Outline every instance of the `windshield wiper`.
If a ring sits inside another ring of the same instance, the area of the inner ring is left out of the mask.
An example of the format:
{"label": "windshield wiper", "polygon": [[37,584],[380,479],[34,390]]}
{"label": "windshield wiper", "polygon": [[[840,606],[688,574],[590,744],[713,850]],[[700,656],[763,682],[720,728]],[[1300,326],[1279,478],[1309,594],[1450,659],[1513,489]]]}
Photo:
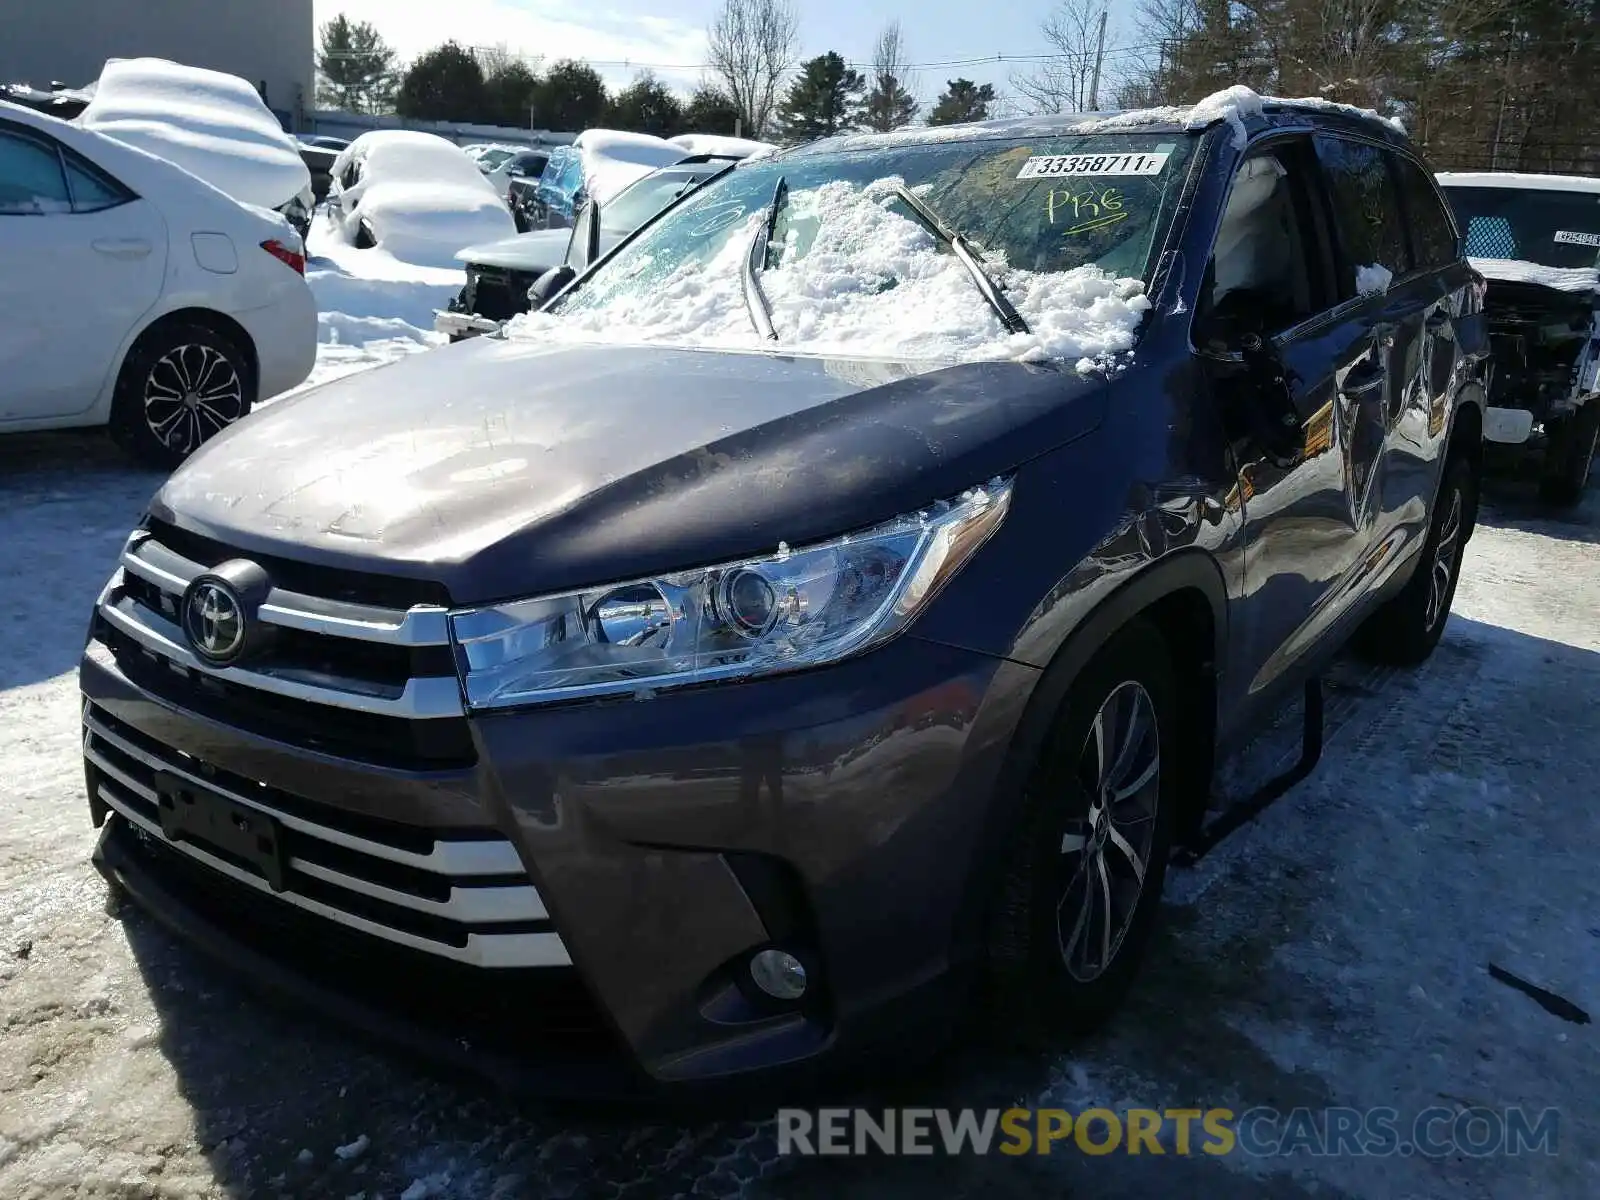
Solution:
{"label": "windshield wiper", "polygon": [[786,181],[781,175],[776,182],[772,198],[768,205],[765,218],[753,235],[743,266],[742,279],[744,298],[752,323],[759,335],[771,341],[778,341],[778,336],[772,321],[771,307],[759,280],[759,271],[764,270],[770,241],[776,226],[778,214],[787,197],[788,190]]}
{"label": "windshield wiper", "polygon": [[947,225],[940,217],[919,198],[902,185],[895,185],[892,191],[934,235],[946,244],[965,268],[1007,331],[1014,333],[1029,333],[1028,325],[978,260],[965,236]]}

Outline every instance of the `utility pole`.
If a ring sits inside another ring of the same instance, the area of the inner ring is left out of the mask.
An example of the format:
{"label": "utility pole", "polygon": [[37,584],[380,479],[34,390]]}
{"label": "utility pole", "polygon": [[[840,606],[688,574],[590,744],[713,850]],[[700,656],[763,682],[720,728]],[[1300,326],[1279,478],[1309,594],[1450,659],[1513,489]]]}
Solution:
{"label": "utility pole", "polygon": [[1098,111],[1098,98],[1105,48],[1105,41],[1108,11],[1103,8],[1099,16],[1098,25],[1097,46],[1087,109],[1092,112]]}

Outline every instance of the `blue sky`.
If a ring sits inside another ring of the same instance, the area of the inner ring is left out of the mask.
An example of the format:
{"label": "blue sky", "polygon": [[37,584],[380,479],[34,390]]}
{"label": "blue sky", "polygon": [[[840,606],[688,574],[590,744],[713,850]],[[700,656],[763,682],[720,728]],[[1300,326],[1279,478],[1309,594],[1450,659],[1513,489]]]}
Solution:
{"label": "blue sky", "polygon": [[[666,4],[634,0],[314,0],[318,24],[341,11],[353,19],[371,21],[405,59],[451,37],[467,45],[505,45],[509,50],[543,55],[547,63],[563,56],[593,60],[611,85],[625,83],[636,71],[623,63],[654,63],[656,73],[678,87],[692,87],[702,73],[696,67],[704,60],[705,32],[721,0],[667,0]],[[836,49],[848,59],[865,59],[884,22],[899,17],[913,64],[1044,52],[1039,26],[1055,0],[796,0],[800,18],[801,58]],[[1027,66],[993,61],[957,66],[930,66],[917,72],[916,91],[927,104],[943,89],[946,79],[958,76],[991,83],[1004,92],[1011,73]],[[1112,0],[1112,33],[1128,23],[1118,15],[1131,7],[1130,0]]]}

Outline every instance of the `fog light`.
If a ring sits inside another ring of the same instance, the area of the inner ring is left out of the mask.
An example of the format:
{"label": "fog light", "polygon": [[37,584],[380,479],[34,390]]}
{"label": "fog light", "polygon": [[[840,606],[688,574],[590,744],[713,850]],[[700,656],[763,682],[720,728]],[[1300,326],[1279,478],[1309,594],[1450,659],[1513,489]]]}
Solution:
{"label": "fog light", "polygon": [[752,980],[761,990],[773,998],[785,1001],[796,1001],[804,994],[807,984],[807,976],[803,964],[791,954],[777,949],[765,949],[753,956],[749,967]]}

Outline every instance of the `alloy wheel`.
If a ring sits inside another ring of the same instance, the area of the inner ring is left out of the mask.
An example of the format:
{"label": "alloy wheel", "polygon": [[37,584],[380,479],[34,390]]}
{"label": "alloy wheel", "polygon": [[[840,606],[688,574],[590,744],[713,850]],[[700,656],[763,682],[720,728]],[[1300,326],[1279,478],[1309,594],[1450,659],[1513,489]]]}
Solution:
{"label": "alloy wheel", "polygon": [[1070,823],[1063,835],[1060,850],[1065,885],[1056,912],[1058,946],[1068,974],[1080,983],[1090,983],[1109,969],[1131,925],[1142,894],[1154,844],[1160,788],[1160,735],[1154,705],[1147,690],[1137,681],[1126,681],[1114,688],[1099,707],[1078,759],[1077,782],[1089,800],[1086,814]]}
{"label": "alloy wheel", "polygon": [[202,443],[244,415],[243,386],[237,372],[227,358],[209,345],[189,343],[173,348],[156,361],[146,379],[143,399],[145,420],[152,435],[162,445],[175,453],[186,455],[198,448]]}
{"label": "alloy wheel", "polygon": [[1463,502],[1461,489],[1455,488],[1452,492],[1448,509],[1443,523],[1431,566],[1428,597],[1425,615],[1426,628],[1431,631],[1441,618],[1449,595],[1452,578],[1455,571],[1460,538]]}

